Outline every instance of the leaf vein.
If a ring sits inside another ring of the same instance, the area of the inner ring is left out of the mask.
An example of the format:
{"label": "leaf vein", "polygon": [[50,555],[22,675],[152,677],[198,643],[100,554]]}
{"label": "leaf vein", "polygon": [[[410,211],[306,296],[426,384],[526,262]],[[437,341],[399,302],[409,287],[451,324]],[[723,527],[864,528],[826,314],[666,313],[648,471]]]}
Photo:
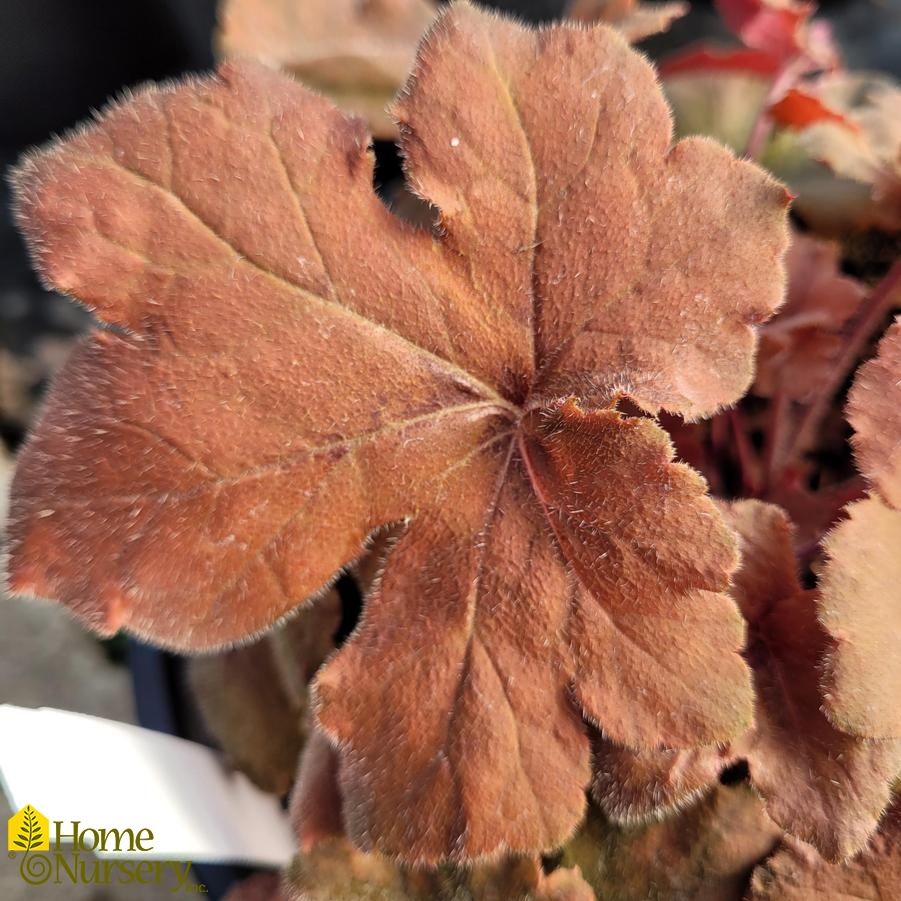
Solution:
{"label": "leaf vein", "polygon": [[427,359],[456,381],[466,383],[475,393],[513,410],[512,406],[498,394],[495,389],[458,365],[418,344],[376,320],[370,319],[352,308],[311,291],[286,276],[274,272],[264,264],[241,252],[209,222],[193,209],[181,195],[169,189],[111,156],[99,158],[85,154],[72,154],[96,165],[105,165],[123,173],[140,183],[171,198],[188,216],[221,244],[237,261],[245,263],[268,279],[309,301],[318,302],[376,332],[390,335],[392,339],[400,341],[416,355]]}

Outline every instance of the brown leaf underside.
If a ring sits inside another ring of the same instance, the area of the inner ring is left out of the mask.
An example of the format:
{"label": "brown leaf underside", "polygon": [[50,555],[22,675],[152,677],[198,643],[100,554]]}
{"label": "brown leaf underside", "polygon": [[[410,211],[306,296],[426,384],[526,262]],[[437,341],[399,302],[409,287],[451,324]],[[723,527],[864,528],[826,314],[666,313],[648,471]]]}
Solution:
{"label": "brown leaf underside", "polygon": [[736,759],[730,748],[668,749],[638,752],[596,736],[593,742],[593,775],[591,794],[611,822],[627,826],[644,823],[676,813],[710,791],[717,783],[721,773]]}
{"label": "brown leaf underside", "polygon": [[[391,216],[372,191],[372,160],[363,128],[299,85],[253,65],[225,65],[217,78],[146,91],[105,113],[100,123],[25,161],[18,174],[19,217],[46,281],[82,300],[118,330],[94,333],[75,351],[17,470],[12,513],[12,584],[19,591],[59,598],[96,629],[123,627],[165,645],[192,650],[231,643],[270,626],[361,554],[367,535],[388,522],[409,522],[370,598],[360,628],[319,679],[320,720],[341,748],[351,837],[419,862],[554,847],[577,825],[588,775],[588,742],[566,692],[572,680],[583,712],[615,740],[636,746],[706,744],[735,735],[751,714],[748,675],[738,656],[743,626],[725,590],[735,558],[732,540],[694,472],[672,462],[672,447],[653,421],[624,417],[610,407],[623,389],[641,406],[701,416],[740,395],[750,380],[753,329],[780,301],[786,192],[755,168],[705,140],[686,140],[668,152],[669,118],[651,68],[610,30],[562,26],[535,32],[458,4],[429,32],[407,91],[396,105],[412,184],[442,210],[442,237],[410,230]],[[465,106],[453,91],[466,83]]]}
{"label": "brown leaf underside", "polygon": [[340,763],[338,752],[320,729],[314,729],[303,750],[297,770],[297,778],[291,795],[289,809],[291,821],[299,850],[304,853],[309,851],[322,841],[331,838],[345,836],[338,772]]}

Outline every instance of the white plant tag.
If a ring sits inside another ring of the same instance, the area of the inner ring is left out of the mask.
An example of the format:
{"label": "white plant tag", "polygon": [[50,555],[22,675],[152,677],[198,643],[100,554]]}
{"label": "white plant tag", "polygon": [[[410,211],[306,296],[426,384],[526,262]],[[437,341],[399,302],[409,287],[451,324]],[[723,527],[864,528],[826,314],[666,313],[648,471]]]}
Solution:
{"label": "white plant tag", "polygon": [[[78,828],[82,847],[102,858],[228,862],[281,867],[295,854],[295,843],[287,817],[276,798],[257,789],[241,774],[227,770],[214,752],[198,744],[131,725],[51,708],[32,709],[0,704],[0,780],[14,813],[27,805],[48,821],[42,840],[55,850],[57,835],[69,846]],[[89,848],[96,835],[103,847]]]}

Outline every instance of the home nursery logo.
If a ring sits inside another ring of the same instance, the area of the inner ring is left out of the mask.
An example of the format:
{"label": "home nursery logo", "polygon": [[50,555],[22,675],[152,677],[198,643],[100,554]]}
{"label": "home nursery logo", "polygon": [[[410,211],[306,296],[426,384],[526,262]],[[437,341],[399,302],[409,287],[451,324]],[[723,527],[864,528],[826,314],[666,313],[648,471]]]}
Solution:
{"label": "home nursery logo", "polygon": [[8,847],[10,851],[14,852],[18,849],[26,852],[34,850],[49,850],[49,823],[48,819],[28,804],[8,820]]}
{"label": "home nursery logo", "polygon": [[96,859],[88,852],[148,853],[153,850],[154,835],[150,829],[83,827],[80,821],[63,822],[58,820],[52,822],[32,805],[26,805],[8,820],[8,850],[10,859],[20,858],[19,872],[24,881],[32,885],[53,884],[168,884],[170,892],[208,893],[206,886],[189,881],[192,863],[184,861]]}

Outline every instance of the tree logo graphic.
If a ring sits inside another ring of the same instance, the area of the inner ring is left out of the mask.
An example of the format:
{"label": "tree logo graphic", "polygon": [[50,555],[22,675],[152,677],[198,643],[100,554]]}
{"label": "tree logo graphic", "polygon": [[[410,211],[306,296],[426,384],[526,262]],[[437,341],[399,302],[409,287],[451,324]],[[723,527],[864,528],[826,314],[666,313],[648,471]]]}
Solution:
{"label": "tree logo graphic", "polygon": [[44,851],[49,850],[49,820],[30,805],[26,805],[8,820],[8,851],[15,852]]}

